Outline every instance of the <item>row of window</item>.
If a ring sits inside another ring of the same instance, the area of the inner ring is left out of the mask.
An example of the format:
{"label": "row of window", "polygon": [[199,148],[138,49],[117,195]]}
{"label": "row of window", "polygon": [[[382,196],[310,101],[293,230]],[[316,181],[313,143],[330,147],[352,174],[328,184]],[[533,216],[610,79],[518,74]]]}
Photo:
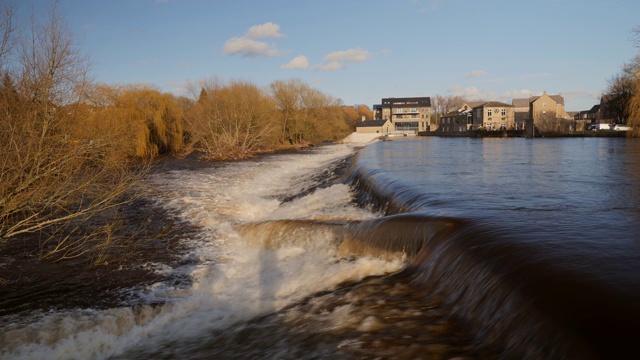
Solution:
{"label": "row of window", "polygon": [[[487,116],[491,117],[493,112],[492,110],[494,109],[488,109],[487,112]],[[502,108],[500,112],[501,112],[501,116],[506,116],[506,109]]]}
{"label": "row of window", "polygon": [[[398,122],[396,123],[395,124],[395,130],[398,131],[418,131],[419,129],[419,122]],[[423,128],[424,126],[425,125],[423,121]]]}
{"label": "row of window", "polygon": [[[455,120],[457,119],[453,118],[443,118],[442,121],[443,124],[455,123],[456,122]],[[473,123],[473,118],[469,116],[468,115],[466,122],[468,123],[466,124],[472,125]]]}
{"label": "row of window", "polygon": [[414,113],[418,112],[417,108],[411,108],[407,110],[407,109],[400,108],[398,109],[393,109],[395,110],[394,113],[399,113],[397,114],[406,113]]}
{"label": "row of window", "polygon": [[[406,116],[401,114],[395,114],[395,119],[412,118],[412,119],[423,118],[424,120],[425,116],[423,113],[419,118],[418,114],[411,114]],[[386,117],[385,118],[386,120]]]}

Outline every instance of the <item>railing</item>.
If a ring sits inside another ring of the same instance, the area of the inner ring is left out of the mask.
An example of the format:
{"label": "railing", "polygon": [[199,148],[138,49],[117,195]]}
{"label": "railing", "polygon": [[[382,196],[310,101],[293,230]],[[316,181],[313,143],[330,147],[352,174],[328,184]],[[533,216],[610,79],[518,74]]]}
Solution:
{"label": "railing", "polygon": [[399,109],[394,109],[394,114],[416,114],[420,112],[415,108],[405,109],[406,108],[401,108]]}

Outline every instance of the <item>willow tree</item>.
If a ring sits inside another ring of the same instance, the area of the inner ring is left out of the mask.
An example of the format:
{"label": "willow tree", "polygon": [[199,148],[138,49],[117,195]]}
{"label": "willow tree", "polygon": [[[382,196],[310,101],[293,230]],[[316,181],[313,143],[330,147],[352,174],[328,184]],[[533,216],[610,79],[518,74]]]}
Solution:
{"label": "willow tree", "polygon": [[345,117],[339,100],[307,85],[300,80],[295,79],[286,81],[276,81],[270,84],[271,95],[275,102],[278,113],[278,121],[280,132],[280,140],[282,144],[295,144],[316,143],[324,141],[336,140],[350,134],[352,126]]}
{"label": "willow tree", "polygon": [[[127,201],[129,197],[124,195],[130,190],[140,174],[127,163],[109,156],[110,143],[76,136],[84,132],[84,119],[73,108],[80,102],[88,81],[89,60],[81,51],[54,2],[44,17],[33,16],[22,32],[23,37],[11,39],[11,19],[0,19],[0,32],[10,33],[0,46],[0,60],[4,71],[0,104],[0,233],[0,243],[21,235],[37,233],[39,238],[44,239],[41,256],[60,259],[78,256],[105,244],[97,240],[107,227],[101,229],[84,227],[88,220]],[[5,11],[4,2],[0,7],[0,16],[12,16],[12,11]]]}
{"label": "willow tree", "polygon": [[[623,66],[623,70],[630,80],[630,86],[632,94],[629,100],[627,109],[628,113],[627,123],[631,129],[627,132],[628,136],[635,137],[640,137],[640,54],[634,57],[631,61]],[[634,44],[637,49],[640,50],[640,24],[632,30]]]}
{"label": "willow tree", "polygon": [[220,160],[236,160],[250,157],[261,151],[269,150],[275,147],[273,119],[274,111],[274,104],[271,98],[262,90],[254,84],[244,81],[232,81],[226,84],[216,79],[212,79],[203,83],[199,98],[189,113],[188,118],[188,132],[192,136],[196,149],[204,152],[206,158]]}
{"label": "willow tree", "polygon": [[[627,132],[629,136],[640,137],[640,55],[637,55],[630,63],[626,64],[624,68],[626,72],[631,80],[630,83],[632,95],[629,101],[627,111],[628,109],[628,119],[627,124],[631,127],[631,131]],[[640,36],[638,34],[638,41],[640,42]],[[638,31],[640,35],[640,28],[639,26]]]}

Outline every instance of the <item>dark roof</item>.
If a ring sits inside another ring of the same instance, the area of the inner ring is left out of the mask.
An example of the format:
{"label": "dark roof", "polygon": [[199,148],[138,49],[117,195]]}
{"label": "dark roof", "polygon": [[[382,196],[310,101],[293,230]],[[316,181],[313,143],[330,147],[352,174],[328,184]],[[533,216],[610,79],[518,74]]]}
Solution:
{"label": "dark roof", "polygon": [[405,98],[383,98],[381,102],[383,106],[410,106],[427,107],[431,107],[431,101],[430,97],[407,97]]}
{"label": "dark roof", "polygon": [[357,125],[357,127],[380,127],[384,125],[388,120],[386,119],[384,120],[368,120],[360,122]]}
{"label": "dark roof", "polygon": [[600,105],[598,104],[599,105],[594,105],[587,113],[591,114],[596,113],[600,110]]}
{"label": "dark roof", "polygon": [[508,104],[500,102],[494,101],[489,101],[491,102],[482,103],[482,104],[475,107],[473,108],[486,107],[513,107],[513,105]]}

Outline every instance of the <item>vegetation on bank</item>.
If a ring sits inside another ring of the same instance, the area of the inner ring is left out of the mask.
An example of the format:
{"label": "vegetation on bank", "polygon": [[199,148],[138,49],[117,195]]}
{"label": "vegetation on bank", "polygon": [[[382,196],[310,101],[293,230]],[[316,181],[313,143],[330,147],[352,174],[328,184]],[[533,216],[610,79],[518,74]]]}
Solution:
{"label": "vegetation on bank", "polygon": [[132,239],[118,232],[121,221],[115,209],[137,197],[136,184],[146,172],[155,156],[166,153],[182,156],[194,151],[201,151],[207,160],[238,160],[263,152],[339,139],[353,131],[363,109],[343,106],[340,101],[297,80],[275,81],[266,90],[246,81],[225,82],[214,79],[191,84],[192,97],[179,97],[162,92],[152,86],[135,84],[115,86],[91,82],[89,60],[82,52],[54,2],[45,19],[37,20],[34,15],[26,26],[18,27],[15,21],[15,6],[2,2],[0,11],[0,244],[23,235],[38,239],[40,258],[61,260],[83,256],[102,262],[107,248],[122,246]]}
{"label": "vegetation on bank", "polygon": [[[631,128],[627,133],[629,137],[640,137],[640,54],[638,54],[632,59],[623,65],[621,72],[609,79],[607,89],[605,93],[606,101],[610,112],[614,114],[616,123],[625,123]],[[640,50],[640,25],[632,30],[635,47]]]}

